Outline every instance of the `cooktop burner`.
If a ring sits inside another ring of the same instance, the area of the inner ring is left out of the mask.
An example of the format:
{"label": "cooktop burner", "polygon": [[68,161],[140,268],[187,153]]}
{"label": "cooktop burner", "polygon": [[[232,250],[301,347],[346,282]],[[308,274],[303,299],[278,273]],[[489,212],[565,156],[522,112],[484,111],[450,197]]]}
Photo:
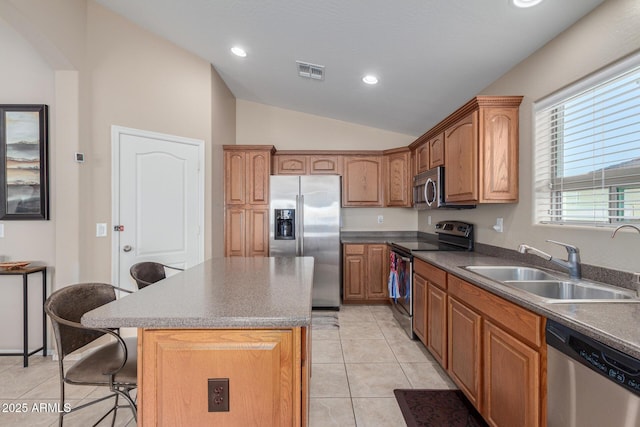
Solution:
{"label": "cooktop burner", "polygon": [[415,251],[472,251],[474,242],[473,229],[473,224],[456,221],[443,221],[436,224],[436,228],[437,238],[422,240],[400,240],[391,242],[391,246],[396,249],[408,253]]}

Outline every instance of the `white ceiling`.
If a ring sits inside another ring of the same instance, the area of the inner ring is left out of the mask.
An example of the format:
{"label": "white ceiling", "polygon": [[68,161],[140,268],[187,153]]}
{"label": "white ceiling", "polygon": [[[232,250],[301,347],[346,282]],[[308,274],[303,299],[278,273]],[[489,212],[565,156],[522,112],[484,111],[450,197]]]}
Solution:
{"label": "white ceiling", "polygon": [[[237,99],[242,99],[416,136],[420,135],[528,56],[600,4],[604,0],[545,0],[538,6],[527,9],[517,9],[507,0],[138,0],[96,0],[101,4],[149,30],[198,55],[213,64]],[[296,59],[326,66],[324,81],[304,79],[297,75]],[[367,86],[360,80],[366,72],[376,74],[381,82],[375,86]],[[229,52],[233,45],[240,45],[249,53],[246,58],[237,58]]]}

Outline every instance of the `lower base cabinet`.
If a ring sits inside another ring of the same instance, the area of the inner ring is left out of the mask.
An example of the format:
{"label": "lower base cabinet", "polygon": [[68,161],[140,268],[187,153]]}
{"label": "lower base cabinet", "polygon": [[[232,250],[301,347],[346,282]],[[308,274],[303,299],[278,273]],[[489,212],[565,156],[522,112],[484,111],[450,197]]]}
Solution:
{"label": "lower base cabinet", "polygon": [[[174,330],[151,330],[143,329],[138,331],[139,362],[138,379],[138,426],[258,426],[304,426],[308,424],[309,375],[307,357],[309,353],[306,327],[277,330],[196,330],[192,329]],[[228,411],[211,412],[212,398],[208,383],[212,379],[228,379]]]}
{"label": "lower base cabinet", "polygon": [[481,315],[450,296],[448,308],[448,333],[449,337],[448,350],[448,373],[476,408],[480,408],[480,402],[481,354]]}
{"label": "lower base cabinet", "polygon": [[512,426],[535,427],[540,425],[540,357],[538,352],[520,341],[498,326],[487,320],[483,324],[484,347],[484,414],[490,425],[499,426]]}
{"label": "lower base cabinet", "polygon": [[389,274],[389,252],[386,244],[343,244],[343,303],[388,303],[387,281]]}

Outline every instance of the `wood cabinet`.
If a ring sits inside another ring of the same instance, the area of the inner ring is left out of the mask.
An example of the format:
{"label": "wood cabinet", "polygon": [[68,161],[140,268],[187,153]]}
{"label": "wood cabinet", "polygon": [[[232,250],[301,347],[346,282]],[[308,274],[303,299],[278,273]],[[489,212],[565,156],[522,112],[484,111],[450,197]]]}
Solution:
{"label": "wood cabinet", "polygon": [[444,166],[445,162],[444,139],[444,133],[442,133],[428,141],[429,155],[429,169],[431,169],[440,166]]}
{"label": "wood cabinet", "polygon": [[518,201],[518,108],[522,97],[478,97],[465,106],[467,110],[456,116],[457,120],[445,130],[444,146],[445,150],[445,178],[446,182],[445,197],[447,202],[457,203],[502,203]]}
{"label": "wood cabinet", "polygon": [[428,333],[427,348],[444,369],[447,369],[448,364],[447,355],[447,296],[446,291],[430,283],[427,289],[427,317]]}
{"label": "wood cabinet", "polygon": [[448,304],[448,371],[451,377],[456,383],[475,407],[480,408],[481,349],[481,315],[460,302],[456,298],[449,297]]}
{"label": "wood cabinet", "polygon": [[545,393],[546,382],[544,368],[546,356],[546,344],[544,338],[544,318],[475,286],[453,275],[448,275],[449,313],[449,373],[491,426],[544,426],[546,418]]}
{"label": "wood cabinet", "polygon": [[389,252],[386,244],[344,244],[343,249],[343,299],[345,303],[388,303],[387,281],[389,273]]}
{"label": "wood cabinet", "polygon": [[447,273],[415,257],[414,262],[414,289],[420,289],[414,291],[414,332],[445,370],[447,366],[447,304],[446,283]]}
{"label": "wood cabinet", "polygon": [[400,149],[385,151],[384,157],[385,177],[385,190],[384,194],[385,200],[385,206],[392,207],[411,207],[411,191],[410,168],[410,151],[407,147]]}
{"label": "wood cabinet", "polygon": [[409,148],[415,152],[416,173],[438,166],[445,166],[445,200],[453,204],[512,203],[518,202],[518,133],[519,106],[522,100],[522,96],[479,96],[472,99],[413,142]]}
{"label": "wood cabinet", "polygon": [[271,157],[273,150],[273,146],[224,146],[225,200],[225,256],[268,256],[269,196],[269,178],[271,170]]}
{"label": "wood cabinet", "polygon": [[296,155],[276,154],[274,157],[274,174],[279,175],[308,175],[308,156],[302,155]]}
{"label": "wood cabinet", "polygon": [[428,337],[427,332],[427,321],[428,299],[427,289],[428,285],[426,279],[420,275],[414,273],[412,295],[413,311],[413,331],[420,341],[421,341],[426,345]]}
{"label": "wood cabinet", "polygon": [[[142,426],[173,425],[243,425],[306,426],[308,421],[308,340],[306,327],[274,330],[138,330],[138,345],[140,350],[139,370],[138,423]],[[228,379],[229,410],[224,412],[209,412],[208,383],[210,379]]]}
{"label": "wood cabinet", "polygon": [[283,151],[276,153],[273,157],[274,171],[274,175],[341,175],[341,156],[336,153],[326,153],[319,151]]}
{"label": "wood cabinet", "polygon": [[345,156],[343,159],[343,198],[342,203],[343,207],[374,206],[383,207],[383,181],[382,156]]}
{"label": "wood cabinet", "polygon": [[484,415],[490,425],[499,426],[512,426],[535,427],[540,425],[541,404],[540,371],[540,353],[490,321],[486,320],[483,325],[484,347],[483,387]]}
{"label": "wood cabinet", "polygon": [[416,148],[415,153],[415,161],[416,159],[415,170],[416,174],[424,172],[430,169],[429,156],[429,142],[424,142]]}

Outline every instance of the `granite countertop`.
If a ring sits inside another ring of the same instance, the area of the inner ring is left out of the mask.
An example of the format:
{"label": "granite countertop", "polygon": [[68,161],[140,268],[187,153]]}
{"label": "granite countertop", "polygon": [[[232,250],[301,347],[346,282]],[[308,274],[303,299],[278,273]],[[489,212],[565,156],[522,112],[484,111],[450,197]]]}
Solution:
{"label": "granite countertop", "polygon": [[[640,300],[631,302],[546,303],[524,291],[510,287],[466,270],[461,266],[476,265],[519,265],[528,266],[528,264],[471,252],[416,252],[413,256],[428,262],[467,281],[543,316],[556,321],[634,357],[640,359]],[[569,278],[565,274],[555,271],[548,271],[559,278]]]}
{"label": "granite countertop", "polygon": [[307,326],[311,324],[312,289],[314,269],[314,258],[308,257],[269,258],[265,257],[235,258],[214,258],[89,312],[83,316],[81,322],[86,326],[103,328],[126,327],[163,329],[168,328],[270,328]]}

